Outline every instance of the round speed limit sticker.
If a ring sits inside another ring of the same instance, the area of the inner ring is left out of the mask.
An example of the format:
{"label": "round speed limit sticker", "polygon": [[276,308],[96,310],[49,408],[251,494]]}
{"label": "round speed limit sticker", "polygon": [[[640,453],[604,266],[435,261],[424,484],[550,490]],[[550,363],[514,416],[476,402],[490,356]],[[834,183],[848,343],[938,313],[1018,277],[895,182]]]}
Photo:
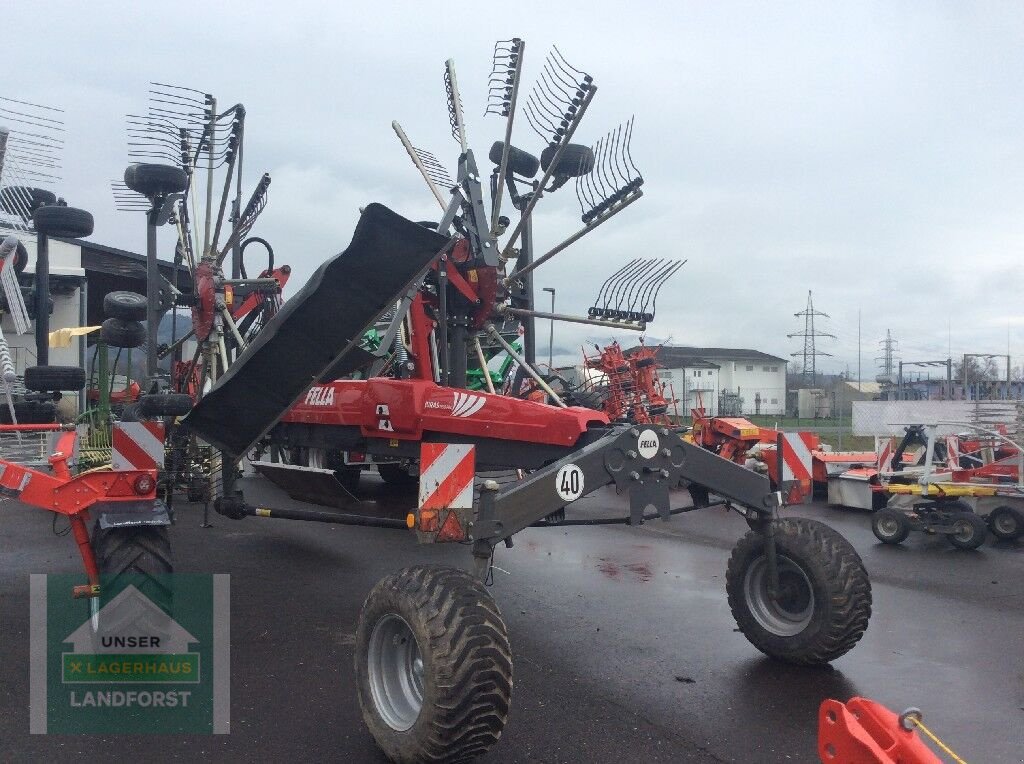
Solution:
{"label": "round speed limit sticker", "polygon": [[574,464],[569,464],[560,468],[556,475],[556,491],[559,497],[566,502],[570,502],[576,500],[583,494],[584,486],[584,475],[582,469]]}

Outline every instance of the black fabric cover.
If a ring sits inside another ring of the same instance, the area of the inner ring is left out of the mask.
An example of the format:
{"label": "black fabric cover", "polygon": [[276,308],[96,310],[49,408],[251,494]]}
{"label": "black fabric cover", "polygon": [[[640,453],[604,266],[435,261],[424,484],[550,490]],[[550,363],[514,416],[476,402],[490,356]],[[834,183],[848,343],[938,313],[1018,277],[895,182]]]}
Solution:
{"label": "black fabric cover", "polygon": [[[408,220],[380,204],[368,204],[360,218],[348,249],[323,264],[296,295],[285,302],[283,307],[185,419],[184,423],[202,438],[235,459],[245,454],[330,366],[334,374],[345,373],[344,357],[356,350],[363,335],[397,300],[446,244],[448,238]],[[366,361],[365,353],[356,353],[354,369]]]}

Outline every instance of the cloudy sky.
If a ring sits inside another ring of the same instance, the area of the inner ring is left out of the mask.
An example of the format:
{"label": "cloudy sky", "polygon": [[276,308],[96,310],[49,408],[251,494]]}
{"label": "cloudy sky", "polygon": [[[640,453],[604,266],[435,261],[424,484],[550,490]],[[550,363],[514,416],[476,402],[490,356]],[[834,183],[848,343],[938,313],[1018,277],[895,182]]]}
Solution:
{"label": "cloudy sky", "polygon": [[[64,108],[68,134],[60,193],[96,215],[95,241],[140,252],[145,245],[141,216],[115,212],[108,184],[127,164],[124,115],[144,111],[149,80],[192,86],[247,106],[245,180],[250,188],[264,170],[272,174],[270,204],[256,227],[301,280],[348,242],[361,204],[379,201],[414,219],[437,216],[437,207],[389,128],[398,118],[415,144],[432,151],[454,171],[457,147],[448,134],[442,75],[444,59],[455,58],[471,142],[482,161],[503,123],[483,114],[493,41],[518,36],[527,40],[526,83],[531,84],[551,43],[594,78],[600,90],[576,138],[586,144],[635,113],[633,157],[646,178],[645,198],[537,272],[537,287],[555,286],[559,312],[586,313],[605,275],[636,255],[689,260],[662,292],[650,336],[682,344],[750,347],[787,357],[802,346],[785,335],[804,328],[795,316],[813,289],[816,308],[831,314],[819,327],[837,336],[818,345],[835,357],[820,359],[818,369],[856,373],[860,314],[864,379],[877,373],[878,343],[890,328],[906,360],[942,358],[967,352],[1007,352],[1024,361],[1021,257],[1024,243],[1024,5],[1018,2],[738,3],[691,2],[458,4],[446,3],[91,3],[10,3],[3,12],[5,62],[0,95]],[[575,195],[568,189],[540,203],[535,224],[537,247],[543,251],[580,225]],[[568,362],[583,341],[607,340],[600,330],[559,324],[555,343]],[[512,142],[538,154],[543,144],[520,119]]]}

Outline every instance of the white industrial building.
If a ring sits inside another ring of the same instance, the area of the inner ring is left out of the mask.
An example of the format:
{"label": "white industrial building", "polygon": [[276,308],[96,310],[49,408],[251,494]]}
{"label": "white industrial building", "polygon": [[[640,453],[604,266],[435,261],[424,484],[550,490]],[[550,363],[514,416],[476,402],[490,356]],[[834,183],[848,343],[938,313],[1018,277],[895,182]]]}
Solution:
{"label": "white industrial building", "polygon": [[756,350],[665,345],[657,350],[660,377],[679,401],[679,413],[686,417],[699,399],[708,413],[718,415],[736,414],[781,416],[785,414],[786,394],[786,359]]}

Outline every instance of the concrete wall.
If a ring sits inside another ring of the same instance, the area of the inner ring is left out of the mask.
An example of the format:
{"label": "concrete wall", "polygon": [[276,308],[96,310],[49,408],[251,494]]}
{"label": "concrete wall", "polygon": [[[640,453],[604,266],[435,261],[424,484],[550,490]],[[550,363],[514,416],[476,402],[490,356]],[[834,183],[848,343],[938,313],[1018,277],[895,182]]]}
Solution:
{"label": "concrete wall", "polygon": [[[743,415],[785,415],[786,385],[786,363],[781,361],[752,360],[744,359],[725,360],[715,359],[715,363],[720,365],[719,390],[738,391],[743,399]],[[760,404],[758,412],[757,397],[760,393]]]}
{"label": "concrete wall", "polygon": [[659,379],[666,384],[666,398],[673,394],[678,400],[678,409],[681,416],[688,417],[691,409],[697,407],[697,393],[699,389],[702,404],[707,412],[717,415],[718,407],[718,370],[703,368],[658,368]]}

